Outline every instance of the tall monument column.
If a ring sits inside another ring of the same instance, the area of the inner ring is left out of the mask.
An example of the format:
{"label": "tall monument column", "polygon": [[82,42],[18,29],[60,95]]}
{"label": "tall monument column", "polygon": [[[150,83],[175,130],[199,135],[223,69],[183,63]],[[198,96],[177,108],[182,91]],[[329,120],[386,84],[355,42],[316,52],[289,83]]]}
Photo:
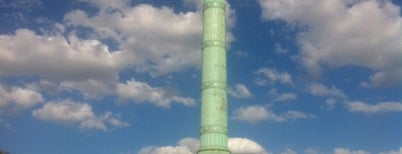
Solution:
{"label": "tall monument column", "polygon": [[202,70],[202,83],[201,87],[202,91],[201,97],[202,101],[201,110],[200,149],[198,150],[198,154],[231,154],[228,149],[227,102],[227,92],[226,88],[227,82],[226,59],[226,39],[225,16],[225,10],[226,0],[204,0],[203,17],[203,25]]}

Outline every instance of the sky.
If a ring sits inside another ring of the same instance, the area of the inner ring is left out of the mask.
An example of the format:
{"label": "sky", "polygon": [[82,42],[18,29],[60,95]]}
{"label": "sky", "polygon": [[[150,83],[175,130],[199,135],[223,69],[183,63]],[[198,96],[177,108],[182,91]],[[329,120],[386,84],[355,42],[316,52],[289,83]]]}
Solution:
{"label": "sky", "polygon": [[[199,145],[200,107],[202,15],[202,0],[59,0],[0,0],[0,151],[17,154],[195,154]],[[402,1],[398,0],[228,0],[226,8],[228,85],[229,149],[235,154],[402,154]]]}

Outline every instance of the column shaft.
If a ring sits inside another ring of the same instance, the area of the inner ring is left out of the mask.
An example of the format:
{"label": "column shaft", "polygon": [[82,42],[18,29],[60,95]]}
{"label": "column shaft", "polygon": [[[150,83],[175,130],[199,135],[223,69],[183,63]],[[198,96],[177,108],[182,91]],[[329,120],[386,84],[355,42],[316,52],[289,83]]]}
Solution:
{"label": "column shaft", "polygon": [[201,109],[201,127],[200,148],[197,154],[230,154],[227,147],[228,143],[227,112],[227,92],[226,88],[227,82],[226,57],[226,42],[225,13],[225,0],[204,0],[203,32],[202,73],[202,91],[201,98],[202,102]]}

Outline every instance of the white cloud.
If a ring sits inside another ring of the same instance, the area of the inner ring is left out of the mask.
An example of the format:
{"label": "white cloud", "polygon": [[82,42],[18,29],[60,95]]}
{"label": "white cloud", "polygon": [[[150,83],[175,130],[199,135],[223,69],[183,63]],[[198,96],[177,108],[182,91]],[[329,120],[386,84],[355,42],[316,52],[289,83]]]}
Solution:
{"label": "white cloud", "polygon": [[20,87],[14,87],[10,88],[4,87],[0,84],[0,116],[12,113],[20,112],[19,111],[31,108],[40,103],[44,101],[44,99],[41,94],[33,90]]}
{"label": "white cloud", "polygon": [[[142,148],[139,152],[139,154],[195,154],[199,147],[199,141],[196,139],[190,138],[186,138],[179,141],[177,146],[149,146]],[[254,141],[251,140],[246,138],[229,138],[228,143],[228,147],[232,154],[266,154],[265,149],[260,145]]]}
{"label": "white cloud", "polygon": [[362,150],[357,150],[355,151],[343,148],[338,148],[334,149],[334,154],[371,154]]}
{"label": "white cloud", "polygon": [[179,141],[177,146],[150,146],[144,147],[137,153],[142,154],[195,154],[199,147],[199,141],[193,138],[184,138]]}
{"label": "white cloud", "polygon": [[234,54],[239,57],[244,58],[244,57],[248,57],[248,52],[240,51],[235,51]]}
{"label": "white cloud", "polygon": [[279,82],[283,84],[292,85],[293,85],[292,76],[286,72],[278,72],[277,70],[269,68],[260,68],[254,73],[259,75],[259,74],[264,76],[266,78],[256,78],[258,79],[254,82],[258,85],[264,85],[268,83],[269,82],[274,82],[272,83]]}
{"label": "white cloud", "polygon": [[98,98],[104,96],[112,95],[116,93],[117,87],[118,82],[114,80],[116,79],[97,79],[87,78],[89,79],[85,79],[78,81],[63,81],[58,85],[60,89],[64,90],[68,90],[72,89],[80,91],[85,97],[90,98]]}
{"label": "white cloud", "polygon": [[52,121],[59,121],[68,123],[75,122],[79,122],[84,120],[90,118],[94,117],[91,106],[89,104],[85,104],[73,102],[69,100],[63,100],[65,101],[47,103],[40,109],[34,111],[33,114],[34,116],[39,118],[43,120]]}
{"label": "white cloud", "polygon": [[282,45],[278,43],[275,43],[275,48],[274,49],[275,53],[282,55],[283,54],[287,54],[288,52],[288,50],[284,49]]}
{"label": "white cloud", "polygon": [[287,148],[289,149],[287,149],[283,152],[280,154],[298,154],[296,152],[291,149]]}
{"label": "white cloud", "polygon": [[354,102],[350,102],[346,103],[347,107],[348,107],[349,111],[354,112],[373,113],[393,112],[402,112],[402,103],[400,102],[381,102],[377,104],[369,104],[359,101],[352,101]]}
{"label": "white cloud", "polygon": [[177,143],[181,146],[187,147],[191,152],[195,154],[199,148],[199,141],[197,139],[191,138],[185,138],[183,139],[182,139]]}
{"label": "white cloud", "polygon": [[228,145],[228,147],[232,154],[266,154],[266,152],[264,148],[259,144],[256,142],[246,138],[229,138]]}
{"label": "white cloud", "polygon": [[295,111],[291,110],[289,111],[288,111],[281,115],[282,118],[283,116],[283,119],[288,120],[304,119],[315,119],[316,117],[316,116],[312,114],[307,114],[299,111]]}
{"label": "white cloud", "polygon": [[334,86],[330,87],[330,88],[325,86],[325,85],[317,83],[313,83],[307,87],[307,91],[310,93],[315,96],[328,97],[332,97],[342,99],[348,98],[347,97],[342,91],[343,90],[338,89]]}
{"label": "white cloud", "polygon": [[18,29],[14,35],[0,35],[0,76],[36,76],[54,81],[78,81],[89,78],[98,79],[114,79],[116,72],[116,62],[119,52],[112,53],[108,50],[107,46],[96,40],[81,40],[71,34],[68,39],[61,35],[47,36],[36,35],[33,31],[26,29]]}
{"label": "white cloud", "polygon": [[284,93],[282,94],[281,94],[277,96],[273,99],[273,101],[278,102],[285,102],[297,100],[298,97],[297,94],[291,93]]}
{"label": "white cloud", "polygon": [[111,128],[115,128],[128,127],[129,125],[128,123],[120,120],[118,116],[113,115],[111,112],[107,112],[103,115],[98,117],[93,113],[92,108],[89,104],[84,103],[80,103],[69,100],[64,100],[60,101],[54,102],[49,102],[45,104],[42,108],[32,111],[33,116],[40,119],[45,121],[49,121],[64,124],[69,124],[78,125],[80,129],[86,130],[90,130],[94,129],[106,131]]}
{"label": "white cloud", "polygon": [[[59,34],[51,36],[43,36],[35,34],[32,30],[20,29],[13,35],[0,35],[0,65],[0,76],[39,76],[42,82],[36,83],[32,83],[29,85],[39,91],[49,91],[48,87],[54,90],[77,90],[87,97],[93,98],[116,94],[125,97],[130,95],[122,95],[121,88],[124,88],[124,84],[118,83],[118,72],[124,68],[127,64],[122,64],[122,61],[135,61],[135,59],[126,60],[122,60],[126,55],[121,51],[117,51],[111,52],[106,45],[96,40],[82,40],[78,38],[72,33],[67,39]],[[167,106],[172,101],[182,103],[186,105],[195,104],[192,99],[175,96],[164,96],[169,94],[165,91],[160,91],[163,95],[156,104]],[[149,89],[143,89],[142,91],[149,91]],[[162,99],[168,97],[168,101]]]}
{"label": "white cloud", "polygon": [[12,126],[11,123],[1,118],[0,119],[0,129],[2,129],[11,130]]}
{"label": "white cloud", "polygon": [[255,106],[242,107],[235,110],[234,115],[235,113],[234,118],[238,120],[243,121],[254,123],[256,122],[265,121],[269,119],[269,117],[275,116],[264,107],[255,105]]}
{"label": "white cloud", "polygon": [[402,147],[400,147],[399,152],[397,149],[396,151],[392,150],[388,152],[380,152],[380,154],[401,154],[402,152]]}
{"label": "white cloud", "polygon": [[303,119],[312,119],[316,118],[316,116],[312,114],[306,114],[302,112],[290,110],[280,115],[278,115],[271,111],[266,108],[267,107],[256,105],[252,105],[254,106],[241,107],[235,110],[234,112],[234,116],[233,118],[237,120],[251,123],[255,123],[263,121],[267,121],[282,122],[290,120]]}
{"label": "white cloud", "polygon": [[28,88],[36,91],[40,91],[45,93],[50,94],[53,96],[58,94],[62,89],[60,89],[59,85],[58,85],[53,82],[52,82],[45,80],[41,80],[41,81],[30,83],[25,86]]}
{"label": "white cloud", "polygon": [[[73,89],[82,92],[85,96],[92,97],[108,94],[115,90],[113,85],[117,80],[117,74],[121,68],[119,60],[122,56],[120,51],[111,52],[106,45],[97,40],[82,40],[76,37],[75,34],[71,34],[67,37],[57,33],[50,35],[39,35],[28,29],[18,29],[15,34],[9,35],[0,35],[0,76],[33,76],[38,77],[47,85],[51,85],[57,89]],[[42,91],[40,84],[36,84],[37,91]],[[35,83],[30,84],[35,86]]]}
{"label": "white cloud", "polygon": [[[177,13],[171,8],[163,6],[161,7],[156,7],[146,4],[142,4],[132,7],[127,6],[126,2],[119,1],[118,5],[109,5],[109,1],[88,1],[101,9],[97,14],[90,16],[85,12],[81,10],[75,10],[70,12],[65,15],[65,22],[74,27],[81,26],[88,27],[94,30],[99,38],[112,38],[117,42],[120,50],[124,51],[123,54],[125,58],[121,61],[125,67],[133,67],[140,71],[150,72],[153,75],[163,75],[168,73],[182,70],[187,68],[200,66],[201,52],[201,45],[199,42],[202,37],[202,9],[192,12],[181,12]],[[234,26],[233,10],[228,9],[228,29]],[[103,6],[107,6],[118,11],[110,11]],[[228,32],[228,38],[232,34]],[[195,3],[193,0],[189,3]]]}
{"label": "white cloud", "polygon": [[241,84],[236,84],[232,87],[229,87],[228,92],[228,94],[236,98],[249,98],[253,96],[253,95],[245,85]]}
{"label": "white cloud", "polygon": [[305,150],[304,153],[307,154],[319,154],[318,150],[314,148],[309,148]]}
{"label": "white cloud", "polygon": [[398,78],[402,76],[402,68],[399,69],[396,69],[384,72],[385,71],[379,71],[370,76],[370,80],[369,82],[363,81],[365,82],[361,82],[361,86],[367,88],[373,88],[381,86],[390,86],[394,85],[396,81],[401,80]]}
{"label": "white cloud", "polygon": [[192,154],[194,153],[190,152],[188,148],[179,146],[178,147],[170,146],[165,146],[161,147],[146,147],[140,150],[139,153],[140,154]]}
{"label": "white cloud", "polygon": [[201,0],[183,0],[184,3],[188,5],[192,5],[196,7],[198,10],[202,9],[203,5],[203,1]]}
{"label": "white cloud", "polygon": [[337,102],[337,100],[332,98],[328,98],[328,100],[327,98],[325,102],[326,102],[327,109],[332,110],[336,104]]}
{"label": "white cloud", "polygon": [[195,100],[191,98],[176,96],[178,95],[173,92],[159,87],[152,87],[147,84],[147,83],[136,81],[132,79],[132,80],[127,81],[125,85],[120,83],[117,88],[117,96],[123,100],[133,100],[136,102],[134,103],[150,102],[158,106],[165,107],[170,107],[171,103],[176,102],[187,106],[191,106],[195,105]]}
{"label": "white cloud", "polygon": [[42,0],[18,0],[16,1],[0,1],[0,8],[3,7],[7,7],[15,9],[19,9],[28,12],[32,11],[32,9],[41,7],[42,5]]}
{"label": "white cloud", "polygon": [[400,7],[394,4],[390,1],[364,0],[360,1],[338,0],[284,0],[280,1],[274,0],[258,0],[263,10],[262,18],[266,20],[283,20],[291,25],[295,25],[309,29],[298,34],[297,40],[301,50],[299,55],[300,61],[311,75],[317,77],[321,72],[322,67],[328,66],[334,68],[351,65],[367,68],[375,72],[366,83],[371,87],[390,85],[394,85],[402,82],[402,61],[400,60],[402,47],[402,35],[402,19],[400,15]]}
{"label": "white cloud", "polygon": [[125,8],[129,5],[129,1],[127,0],[116,0],[112,1],[106,0],[78,0],[76,1],[86,2],[101,9],[101,11],[104,11],[109,9],[120,8]]}
{"label": "white cloud", "polygon": [[[154,75],[161,75],[194,67],[199,67],[200,63],[201,47],[202,23],[201,10],[185,12],[175,12],[173,8],[163,6],[157,7],[146,4],[132,6],[125,0],[120,0],[111,2],[103,0],[98,1],[88,0],[80,0],[99,8],[99,12],[90,16],[82,10],[75,10],[65,14],[63,25],[59,23],[53,23],[50,29],[42,35],[28,29],[17,29],[14,34],[6,34],[0,35],[0,76],[30,76],[38,77],[42,83],[29,83],[40,92],[48,90],[43,83],[58,91],[69,90],[76,90],[88,98],[96,98],[116,94],[119,78],[119,72],[129,69],[139,72],[148,72]],[[228,6],[228,30],[234,26],[234,12]],[[91,33],[88,38],[80,38],[79,34],[83,33],[82,26],[92,29],[96,33]],[[172,100],[179,102],[191,102],[192,100],[181,97],[173,97]],[[101,42],[106,38],[110,38],[116,42],[115,47],[109,46],[110,41]],[[64,29],[72,29],[67,31]]]}

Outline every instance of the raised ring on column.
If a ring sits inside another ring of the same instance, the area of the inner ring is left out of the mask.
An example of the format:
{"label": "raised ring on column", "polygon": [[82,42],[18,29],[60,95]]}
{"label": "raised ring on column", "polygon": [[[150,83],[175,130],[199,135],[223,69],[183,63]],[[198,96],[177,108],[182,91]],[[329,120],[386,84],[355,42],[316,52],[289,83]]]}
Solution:
{"label": "raised ring on column", "polygon": [[213,81],[206,81],[208,82],[203,82],[201,87],[203,91],[205,89],[215,88],[222,89],[226,89],[226,84],[225,82]]}
{"label": "raised ring on column", "polygon": [[204,41],[203,44],[203,49],[209,47],[219,47],[225,49],[226,49],[226,43],[225,41],[215,40],[206,40],[208,41]]}
{"label": "raised ring on column", "polygon": [[228,130],[225,126],[217,125],[205,125],[201,127],[200,133],[202,134],[213,133],[228,134]]}
{"label": "raised ring on column", "polygon": [[210,2],[206,2],[204,5],[204,10],[211,8],[214,8],[225,9],[225,4],[224,2],[216,1],[212,1]]}

